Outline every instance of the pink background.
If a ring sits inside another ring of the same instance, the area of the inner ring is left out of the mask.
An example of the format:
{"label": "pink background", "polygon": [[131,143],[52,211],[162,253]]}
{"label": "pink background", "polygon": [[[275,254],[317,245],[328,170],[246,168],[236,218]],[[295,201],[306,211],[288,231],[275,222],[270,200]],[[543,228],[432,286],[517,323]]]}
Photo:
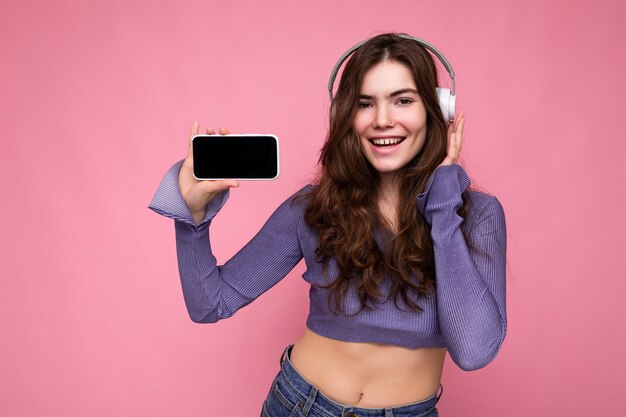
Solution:
{"label": "pink background", "polygon": [[624,228],[626,164],[624,127],[626,8],[623,1],[330,1],[134,1],[3,1],[0,7],[0,215],[0,416],[258,416],[284,347],[302,335],[308,310],[308,294],[300,266],[277,286],[229,320],[212,325],[192,324],[185,311],[176,264],[173,223],[146,208],[164,172],[186,153],[189,128],[193,120],[238,132],[276,133],[282,142],[282,175],[276,182],[246,183],[237,189],[213,225],[214,247],[219,260],[225,261],[256,232],[280,201],[310,180],[325,133],[328,107],[326,80],[337,58],[355,42],[384,31],[404,31],[432,42],[448,56],[457,74],[459,106],[468,115],[462,155],[473,182],[499,197],[506,211],[508,231],[508,335],[497,359],[482,371],[463,372],[447,359],[443,382],[445,389],[439,408],[442,416],[550,416],[625,415],[626,376],[624,316]]}

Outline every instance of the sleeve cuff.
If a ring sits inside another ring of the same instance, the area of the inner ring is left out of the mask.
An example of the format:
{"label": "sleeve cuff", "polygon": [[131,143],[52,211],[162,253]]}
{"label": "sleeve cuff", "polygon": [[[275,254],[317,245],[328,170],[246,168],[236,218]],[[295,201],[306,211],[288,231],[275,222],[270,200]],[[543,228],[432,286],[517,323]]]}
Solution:
{"label": "sleeve cuff", "polygon": [[148,208],[163,216],[177,220],[193,226],[199,227],[206,223],[211,221],[229,198],[229,190],[222,191],[208,202],[205,215],[201,223],[196,225],[190,212],[181,194],[178,183],[178,175],[184,160],[180,160],[168,170],[160,184]]}
{"label": "sleeve cuff", "polygon": [[460,200],[460,196],[469,186],[471,182],[466,172],[463,167],[457,164],[451,164],[438,167],[429,178],[424,191],[417,196],[417,201],[419,210],[425,217],[429,224],[432,224],[432,214],[430,208],[444,204],[451,201]]}

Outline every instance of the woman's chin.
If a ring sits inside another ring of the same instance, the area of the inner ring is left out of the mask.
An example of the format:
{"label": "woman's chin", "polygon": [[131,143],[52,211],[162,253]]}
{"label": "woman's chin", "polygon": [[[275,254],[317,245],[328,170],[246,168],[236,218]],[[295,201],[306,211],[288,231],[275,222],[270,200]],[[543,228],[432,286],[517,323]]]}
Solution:
{"label": "woman's chin", "polygon": [[380,177],[390,177],[394,175],[400,170],[401,166],[393,165],[395,166],[379,166],[373,165],[375,169]]}

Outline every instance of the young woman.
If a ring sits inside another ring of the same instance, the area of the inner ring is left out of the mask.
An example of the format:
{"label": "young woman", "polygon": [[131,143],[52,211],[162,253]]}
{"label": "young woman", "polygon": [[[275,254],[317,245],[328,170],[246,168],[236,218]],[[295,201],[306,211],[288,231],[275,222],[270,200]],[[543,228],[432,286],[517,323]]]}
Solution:
{"label": "young woman", "polygon": [[[233,315],[281,280],[304,257],[307,269],[302,277],[311,284],[310,311],[304,335],[281,354],[279,370],[263,405],[262,416],[276,417],[287,416],[437,416],[438,393],[446,351],[457,365],[466,370],[480,369],[494,359],[506,334],[505,285],[506,228],[503,209],[497,198],[468,188],[471,181],[458,162],[464,123],[463,112],[452,122],[446,122],[437,94],[437,71],[431,56],[419,42],[404,35],[386,34],[370,39],[355,51],[345,68],[331,108],[330,130],[321,152],[319,180],[301,190],[280,205],[256,236],[224,265],[218,266],[211,252],[208,227],[228,197],[228,188],[239,186],[236,181],[198,181],[194,179],[191,146],[187,158],[174,165],[165,176],[149,208],[175,220],[178,261],[185,300],[191,319],[208,324]],[[198,123],[193,124],[191,135],[199,133]]]}

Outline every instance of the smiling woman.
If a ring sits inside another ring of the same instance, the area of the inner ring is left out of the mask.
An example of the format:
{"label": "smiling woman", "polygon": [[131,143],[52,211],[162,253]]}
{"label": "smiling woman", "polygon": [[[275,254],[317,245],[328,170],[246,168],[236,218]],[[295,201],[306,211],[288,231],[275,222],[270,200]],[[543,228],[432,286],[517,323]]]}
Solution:
{"label": "smiling woman", "polygon": [[[506,334],[505,283],[506,229],[503,208],[495,197],[469,189],[470,179],[458,163],[464,122],[463,113],[450,125],[438,89],[435,63],[420,41],[404,35],[384,34],[365,42],[348,61],[331,107],[330,129],[321,153],[319,179],[284,201],[254,238],[225,264],[219,266],[211,251],[208,228],[228,197],[228,189],[239,184],[232,181],[199,181],[193,178],[193,152],[169,170],[149,208],[175,219],[178,260],[185,301],[192,321],[210,323],[230,317],[276,284],[304,257],[307,268],[304,279],[311,284],[309,316],[304,334],[281,354],[280,367],[261,410],[262,416],[276,417],[300,415],[318,417],[370,416],[437,416],[438,393],[446,351],[463,370],[481,369],[495,358]],[[193,125],[191,137],[199,132],[198,124]]]}

